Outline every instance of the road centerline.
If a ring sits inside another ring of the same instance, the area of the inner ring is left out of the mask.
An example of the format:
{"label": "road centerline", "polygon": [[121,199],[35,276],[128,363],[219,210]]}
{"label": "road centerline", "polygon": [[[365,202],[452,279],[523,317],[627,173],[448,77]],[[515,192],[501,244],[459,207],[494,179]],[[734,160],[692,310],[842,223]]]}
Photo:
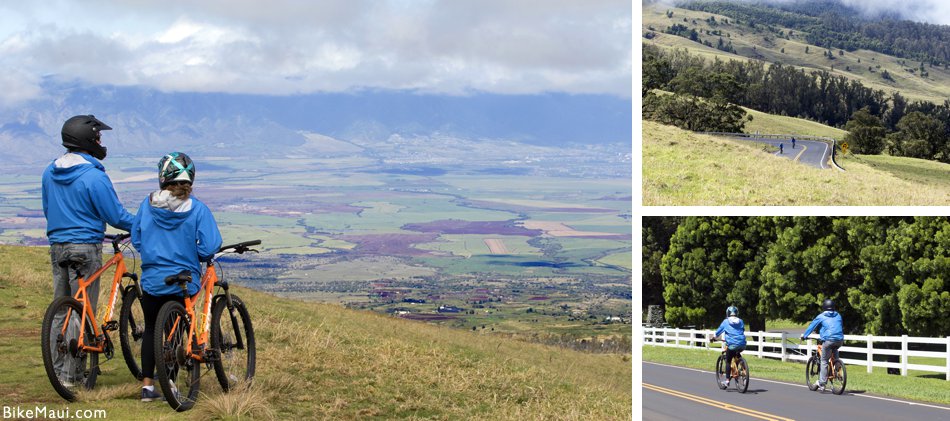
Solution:
{"label": "road centerline", "polygon": [[804,145],[802,145],[803,149],[799,152],[793,160],[793,161],[798,162],[803,154],[807,151],[808,147]]}
{"label": "road centerline", "polygon": [[658,392],[685,399],[737,413],[764,420],[785,421],[792,421],[792,419],[762,412],[739,406],[722,402],[707,398],[646,383],[642,383],[642,387]]}

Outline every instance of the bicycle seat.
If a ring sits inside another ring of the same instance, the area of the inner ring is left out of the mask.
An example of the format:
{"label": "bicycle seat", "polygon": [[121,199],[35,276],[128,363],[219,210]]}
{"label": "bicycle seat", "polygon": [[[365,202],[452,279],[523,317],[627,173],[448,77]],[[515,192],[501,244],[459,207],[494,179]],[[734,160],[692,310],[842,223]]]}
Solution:
{"label": "bicycle seat", "polygon": [[58,265],[63,268],[71,267],[74,268],[78,268],[84,266],[89,262],[86,256],[80,255],[73,255],[71,254],[66,256],[58,262]]}
{"label": "bicycle seat", "polygon": [[192,281],[192,276],[190,271],[185,270],[175,275],[172,275],[165,278],[165,285],[171,285],[176,283],[183,286]]}

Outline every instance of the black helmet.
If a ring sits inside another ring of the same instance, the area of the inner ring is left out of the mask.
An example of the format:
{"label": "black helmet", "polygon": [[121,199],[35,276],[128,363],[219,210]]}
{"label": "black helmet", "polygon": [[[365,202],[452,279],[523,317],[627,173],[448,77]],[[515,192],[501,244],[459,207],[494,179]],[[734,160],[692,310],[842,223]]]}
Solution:
{"label": "black helmet", "polygon": [[112,128],[96,118],[92,115],[78,115],[68,119],[64,124],[61,131],[62,141],[62,145],[69,149],[76,149],[85,151],[89,153],[94,157],[101,160],[105,158],[107,153],[107,148],[99,144],[100,132],[104,130],[111,130]]}
{"label": "black helmet", "polygon": [[832,299],[825,299],[822,304],[822,310],[827,311],[834,311],[835,309],[835,305]]}
{"label": "black helmet", "polygon": [[160,188],[164,188],[171,183],[180,182],[185,182],[192,184],[195,178],[195,165],[187,154],[180,152],[173,152],[164,156],[158,164]]}

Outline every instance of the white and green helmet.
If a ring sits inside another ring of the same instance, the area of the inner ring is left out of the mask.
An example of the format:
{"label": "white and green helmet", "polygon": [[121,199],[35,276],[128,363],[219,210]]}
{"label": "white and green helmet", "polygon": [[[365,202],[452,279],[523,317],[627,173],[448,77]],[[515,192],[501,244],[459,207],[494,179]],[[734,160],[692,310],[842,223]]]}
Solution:
{"label": "white and green helmet", "polygon": [[167,185],[178,182],[186,182],[193,185],[195,177],[195,167],[193,162],[187,154],[180,152],[173,152],[164,156],[158,164],[160,188],[165,188]]}

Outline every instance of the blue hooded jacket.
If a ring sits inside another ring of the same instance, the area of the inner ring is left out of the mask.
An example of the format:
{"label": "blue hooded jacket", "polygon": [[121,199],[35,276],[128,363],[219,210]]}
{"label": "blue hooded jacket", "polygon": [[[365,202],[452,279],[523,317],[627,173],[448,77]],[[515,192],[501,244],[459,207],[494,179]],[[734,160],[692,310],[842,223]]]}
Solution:
{"label": "blue hooded jacket", "polygon": [[734,316],[725,318],[717,330],[714,336],[718,337],[720,335],[724,332],[726,333],[725,338],[726,344],[729,346],[746,346],[746,340],[744,332],[744,320]]}
{"label": "blue hooded jacket", "polygon": [[819,333],[822,341],[843,341],[844,338],[842,317],[836,311],[825,311],[818,315],[809,326],[802,336],[809,336],[816,327],[820,326]]}
{"label": "blue hooded jacket", "polygon": [[132,244],[140,252],[142,260],[142,286],[144,291],[152,296],[182,295],[179,285],[165,285],[166,278],[186,270],[191,271],[192,279],[187,288],[189,295],[195,295],[200,289],[201,261],[207,261],[218,251],[222,244],[222,239],[213,215],[207,206],[193,197],[183,201],[171,198],[167,191],[160,191],[152,194],[143,201],[138,210],[131,233]]}
{"label": "blue hooded jacket", "polygon": [[127,211],[118,200],[116,193],[103,165],[96,159],[84,153],[68,153],[49,164],[42,177],[42,203],[44,214],[47,220],[47,235],[50,243],[76,243],[80,244],[99,243],[103,241],[106,224],[127,231],[131,229],[134,216]]}

